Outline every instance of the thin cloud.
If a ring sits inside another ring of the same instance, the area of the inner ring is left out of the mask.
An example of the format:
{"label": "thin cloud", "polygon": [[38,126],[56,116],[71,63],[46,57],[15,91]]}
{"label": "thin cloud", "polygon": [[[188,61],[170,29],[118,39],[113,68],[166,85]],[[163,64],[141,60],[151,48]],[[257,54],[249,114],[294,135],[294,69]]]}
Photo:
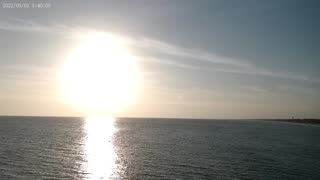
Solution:
{"label": "thin cloud", "polygon": [[[168,65],[180,68],[214,71],[219,72],[240,74],[255,75],[277,78],[289,79],[316,83],[320,83],[319,79],[300,74],[296,74],[285,72],[276,72],[265,68],[259,67],[248,61],[218,55],[197,49],[193,49],[181,47],[168,43],[153,39],[143,37],[141,38],[132,38],[118,35],[130,45],[144,49],[147,51],[155,51],[160,53],[178,57],[192,59],[195,61],[201,61],[214,64],[212,65],[220,64],[227,67],[222,68],[201,66],[183,62],[174,60],[169,58],[163,59],[156,57],[137,57],[140,59]],[[3,21],[5,20],[0,21],[0,29],[2,30],[24,32],[44,33],[61,35],[67,38],[72,38],[81,36],[82,33],[94,31],[94,29],[79,27],[66,26],[61,24],[47,25],[40,24],[30,20],[19,19],[15,18],[9,18],[9,20]]]}
{"label": "thin cloud", "polygon": [[159,41],[147,39],[141,40],[137,39],[134,41],[138,46],[154,50],[156,50],[161,53],[172,55],[184,58],[196,59],[195,60],[208,62],[214,64],[229,65],[229,68],[222,68],[210,67],[188,64],[181,62],[174,61],[169,58],[163,59],[155,57],[149,58],[143,58],[155,62],[170,65],[181,68],[195,69],[213,71],[228,73],[242,74],[253,75],[257,75],[278,78],[288,79],[320,83],[319,79],[299,74],[295,74],[286,72],[277,72],[264,68],[259,67],[247,61],[239,60],[232,58],[225,57],[195,49],[189,49],[183,48]]}
{"label": "thin cloud", "polygon": [[210,53],[195,49],[191,49],[179,47],[171,44],[156,40],[152,39],[144,38],[140,38],[142,39],[134,39],[133,44],[137,46],[149,49],[157,50],[157,51],[168,54],[187,58],[196,59],[209,62],[212,63],[230,65],[238,67],[247,68],[249,68],[253,66],[253,65],[248,62],[238,60],[226,57],[220,56]]}

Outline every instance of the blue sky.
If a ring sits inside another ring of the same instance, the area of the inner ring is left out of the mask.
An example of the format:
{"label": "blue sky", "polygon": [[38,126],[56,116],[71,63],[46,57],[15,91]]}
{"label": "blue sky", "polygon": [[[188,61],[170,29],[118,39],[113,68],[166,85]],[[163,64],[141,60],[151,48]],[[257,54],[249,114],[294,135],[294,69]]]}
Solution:
{"label": "blue sky", "polygon": [[[191,117],[210,118],[272,118],[307,117],[320,118],[320,94],[320,50],[320,24],[318,20],[320,16],[320,3],[316,1],[287,0],[275,1],[235,0],[207,1],[147,1],[30,1],[34,2],[47,2],[51,4],[50,8],[35,9],[27,8],[0,8],[0,50],[1,54],[0,69],[0,114],[37,115],[76,115],[77,113],[58,100],[56,91],[55,72],[65,60],[65,54],[77,43],[70,37],[74,33],[80,33],[88,29],[117,34],[130,40],[131,49],[136,56],[140,57],[139,62],[144,74],[143,89],[139,103],[122,112],[119,116]],[[13,1],[0,1],[4,3]]]}

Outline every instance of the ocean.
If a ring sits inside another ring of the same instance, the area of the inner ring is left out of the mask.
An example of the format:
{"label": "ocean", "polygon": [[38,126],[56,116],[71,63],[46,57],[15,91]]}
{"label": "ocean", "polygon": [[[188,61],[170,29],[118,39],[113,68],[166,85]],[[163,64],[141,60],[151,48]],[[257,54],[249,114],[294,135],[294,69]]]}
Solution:
{"label": "ocean", "polygon": [[269,180],[280,179],[320,180],[320,126],[316,125],[256,120],[200,120],[133,118],[74,118],[52,117],[8,117],[2,116],[0,120],[0,179],[28,179],[32,180],[43,179],[176,179],[261,179]]}

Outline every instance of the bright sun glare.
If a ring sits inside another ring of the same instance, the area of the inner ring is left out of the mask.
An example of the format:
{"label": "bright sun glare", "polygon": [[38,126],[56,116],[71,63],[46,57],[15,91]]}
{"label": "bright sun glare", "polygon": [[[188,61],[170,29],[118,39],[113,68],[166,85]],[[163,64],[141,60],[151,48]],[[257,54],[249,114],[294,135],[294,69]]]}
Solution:
{"label": "bright sun glare", "polygon": [[81,42],[78,47],[73,50],[69,56],[65,65],[62,70],[61,77],[61,88],[65,100],[77,108],[86,113],[95,114],[109,114],[120,110],[134,100],[138,86],[138,69],[133,57],[128,50],[124,42],[115,36],[104,33],[92,33],[84,36],[81,40]]}

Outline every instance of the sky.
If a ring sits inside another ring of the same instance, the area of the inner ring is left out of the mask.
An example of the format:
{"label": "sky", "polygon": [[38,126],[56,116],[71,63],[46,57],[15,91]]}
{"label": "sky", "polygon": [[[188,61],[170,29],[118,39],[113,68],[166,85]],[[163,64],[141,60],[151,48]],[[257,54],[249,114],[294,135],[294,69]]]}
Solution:
{"label": "sky", "polygon": [[[115,34],[128,40],[132,52],[137,58],[144,79],[138,101],[117,114],[117,116],[136,117],[214,118],[320,118],[320,20],[320,2],[315,0],[259,0],[201,0],[197,1],[185,0],[165,0],[153,1],[147,0],[97,1],[76,1],[32,0],[28,2],[30,8],[9,8],[10,3],[21,3],[25,1],[13,0],[0,0],[0,115],[38,115],[61,116],[76,116],[80,113],[66,104],[59,96],[56,80],[58,70],[65,63],[67,54],[77,43],[73,36],[91,30]],[[49,7],[31,8],[32,4],[43,3]]]}

